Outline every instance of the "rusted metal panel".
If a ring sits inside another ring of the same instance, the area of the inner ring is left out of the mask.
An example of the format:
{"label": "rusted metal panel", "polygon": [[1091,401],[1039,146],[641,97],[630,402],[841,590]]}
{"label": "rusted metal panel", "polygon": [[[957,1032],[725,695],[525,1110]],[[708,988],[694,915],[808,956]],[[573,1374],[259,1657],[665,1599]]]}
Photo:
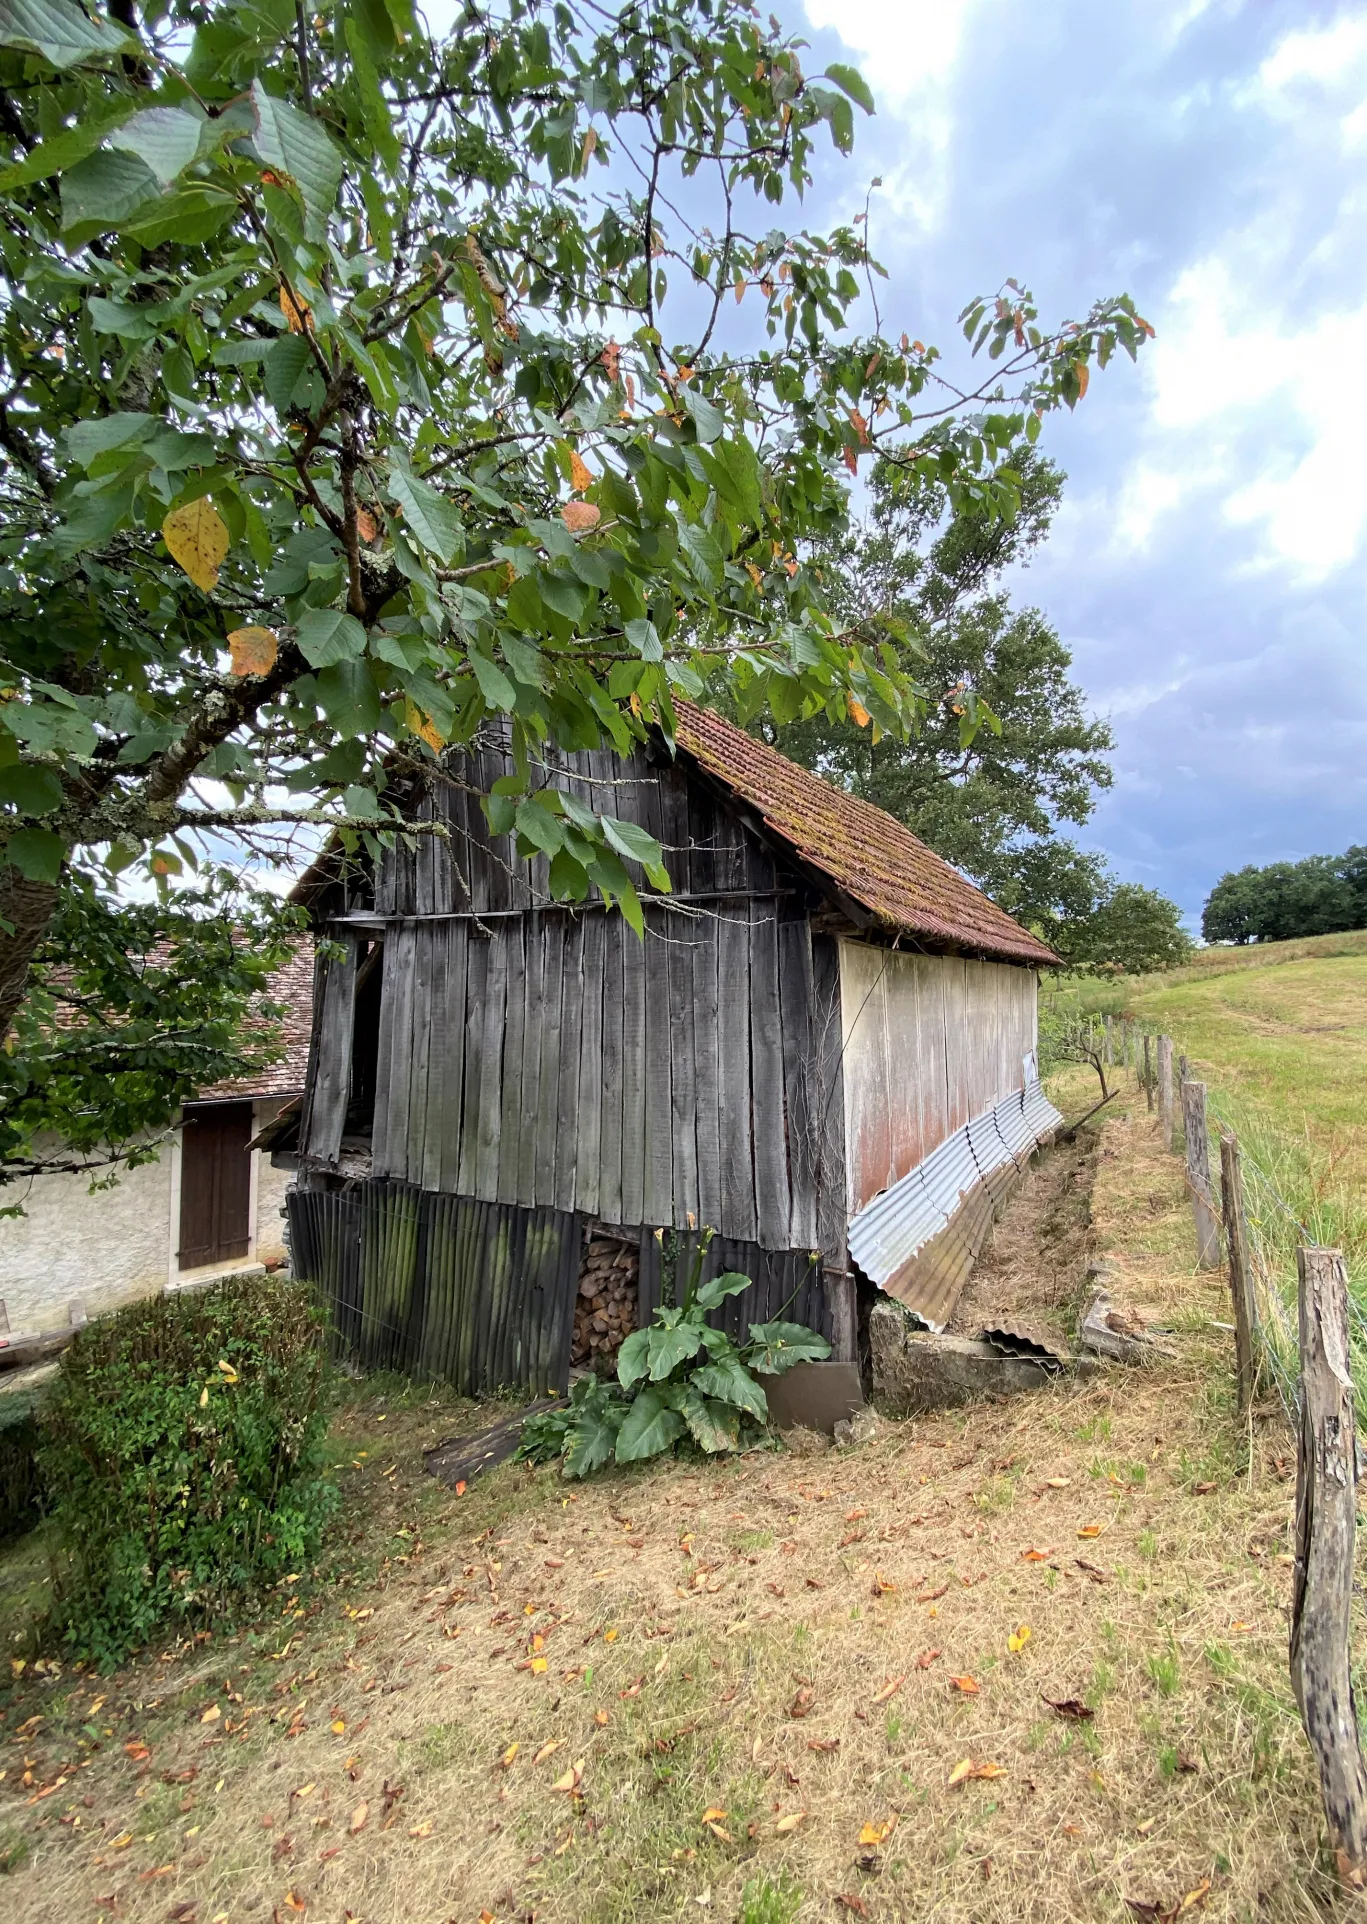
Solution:
{"label": "rusted metal panel", "polygon": [[926,1159],[854,1214],[849,1227],[849,1251],[865,1274],[938,1330],[947,1322],[993,1218],[1017,1182],[1035,1145],[1062,1121],[1035,1079],[973,1118],[941,1143]]}
{"label": "rusted metal panel", "polygon": [[840,971],[847,1162],[847,1206],[851,1216],[919,1165],[963,1126],[1021,1087],[1023,1058],[1035,1047],[1037,982],[1033,970],[1013,965],[953,957],[910,955],[864,943],[840,941]]}

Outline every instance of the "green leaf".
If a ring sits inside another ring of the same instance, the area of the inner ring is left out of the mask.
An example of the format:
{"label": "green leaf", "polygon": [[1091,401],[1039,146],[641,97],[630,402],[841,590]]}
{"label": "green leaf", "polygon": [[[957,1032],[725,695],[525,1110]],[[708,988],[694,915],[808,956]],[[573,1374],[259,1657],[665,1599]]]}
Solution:
{"label": "green leaf", "polygon": [[734,1452],[740,1447],[740,1411],[724,1401],[709,1400],[692,1384],[685,1387],[679,1408],[695,1442],[708,1453]]}
{"label": "green leaf", "polygon": [[669,1376],[677,1364],[696,1354],[702,1346],[701,1332],[695,1323],[681,1323],[669,1328],[652,1327],[646,1333],[649,1340],[650,1380],[659,1383]]}
{"label": "green leaf", "polygon": [[686,409],[694,421],[698,441],[709,445],[719,439],[724,430],[724,416],[704,395],[687,385],[681,392],[681,398]]}
{"label": "green leaf", "polygon": [[258,77],[252,84],[251,97],[255,123],[252,142],[262,163],[295,184],[306,212],[306,230],[310,239],[322,240],[335,203],[343,172],[343,156],[320,121],[268,93]]}
{"label": "green leaf", "polygon": [[312,667],[321,669],[343,661],[353,660],[364,654],[366,643],[366,631],[358,620],[345,612],[331,608],[308,610],[299,620],[297,632],[298,642],[301,652]]}
{"label": "green leaf", "polygon": [[351,56],[353,76],[357,85],[365,127],[386,166],[394,173],[400,163],[400,147],[394,132],[390,111],[381,86],[372,54],[372,42],[361,21],[350,14],[345,23],[346,42]]}
{"label": "green leaf", "polygon": [[27,764],[13,764],[0,771],[0,802],[15,808],[22,815],[33,817],[51,813],[61,805],[63,794],[60,780],[53,769]]}
{"label": "green leaf", "polygon": [[59,71],[84,61],[139,47],[139,41],[124,30],[97,18],[92,19],[69,0],[0,0],[0,44],[37,53]]}
{"label": "green leaf", "polygon": [[626,621],[625,630],[628,641],[644,661],[657,662],[663,659],[663,648],[653,622],[647,619],[635,619]]}
{"label": "green leaf", "polygon": [[826,1360],[830,1354],[830,1344],[825,1338],[804,1325],[780,1321],[751,1326],[745,1359],[751,1369],[763,1374],[779,1374],[802,1362]]}
{"label": "green leaf", "polygon": [[619,854],[641,863],[647,868],[665,876],[665,886],[668,887],[668,876],[663,867],[663,857],[660,843],[639,825],[604,815],[601,820],[604,837]]}
{"label": "green leaf", "polygon": [[132,154],[140,158],[163,186],[169,186],[195,158],[199,147],[203,123],[190,114],[173,107],[151,107],[135,115],[110,136],[108,144],[113,149]]}
{"label": "green leaf", "polygon": [[720,1361],[710,1362],[692,1372],[690,1380],[697,1388],[709,1396],[724,1401],[753,1416],[762,1424],[768,1421],[767,1399],[762,1387],[738,1358],[733,1357]]}
{"label": "green leaf", "polygon": [[147,202],[120,224],[120,231],[149,248],[167,241],[186,246],[201,244],[219,231],[237,211],[237,202],[233,194],[205,184],[194,183]]}
{"label": "green leaf", "polygon": [[336,733],[344,740],[354,739],[379,728],[384,713],[368,660],[362,657],[335,662],[318,673],[317,680],[317,698]]}
{"label": "green leaf", "polygon": [[4,843],[3,858],[29,881],[56,883],[59,877],[66,850],[64,840],[52,831],[34,827],[26,827],[18,830]]}
{"label": "green leaf", "polygon": [[619,1463],[642,1460],[669,1450],[685,1431],[686,1426],[682,1417],[666,1406],[658,1390],[648,1387],[638,1393],[616,1438],[615,1456]]}
{"label": "green leaf", "polygon": [[151,414],[130,412],[113,414],[76,422],[67,431],[67,447],[73,458],[88,469],[100,454],[124,447],[143,439],[155,425],[161,425]]}
{"label": "green leaf", "polygon": [[516,691],[512,683],[499,667],[474,648],[468,651],[468,659],[486,706],[492,710],[512,711],[516,702]]}
{"label": "green leaf", "polygon": [[397,465],[390,474],[389,496],[401,509],[409,529],[423,548],[448,564],[463,545],[463,524],[454,504],[425,481]]}
{"label": "green leaf", "polygon": [[62,177],[60,189],[63,233],[82,228],[92,233],[118,226],[144,205],[159,198],[161,190],[158,181],[146,163],[134,154],[100,151],[83,160]]}
{"label": "green leaf", "polygon": [[308,344],[301,334],[285,334],[266,347],[264,358],[263,379],[268,399],[277,412],[283,414],[287,411],[296,386],[306,367],[311,364],[311,354]]}
{"label": "green leaf", "polygon": [[876,113],[873,93],[863,75],[854,67],[844,63],[833,63],[826,68],[824,77],[831,80],[870,115]]}
{"label": "green leaf", "polygon": [[630,1333],[623,1341],[618,1350],[618,1378],[624,1388],[629,1389],[648,1375],[650,1329],[639,1329]]}
{"label": "green leaf", "polygon": [[136,110],[136,103],[125,97],[101,104],[100,109],[83,114],[75,126],[38,143],[23,159],[0,171],[0,193],[58,175],[95,150],[111,130],[130,118]]}
{"label": "green leaf", "polygon": [[739,1295],[752,1287],[752,1279],[737,1272],[724,1272],[700,1285],[695,1294],[695,1301],[704,1312],[714,1309],[728,1297]]}
{"label": "green leaf", "polygon": [[582,1478],[611,1460],[628,1411],[621,1403],[604,1397],[588,1400],[577,1414],[569,1430],[562,1473],[567,1477]]}

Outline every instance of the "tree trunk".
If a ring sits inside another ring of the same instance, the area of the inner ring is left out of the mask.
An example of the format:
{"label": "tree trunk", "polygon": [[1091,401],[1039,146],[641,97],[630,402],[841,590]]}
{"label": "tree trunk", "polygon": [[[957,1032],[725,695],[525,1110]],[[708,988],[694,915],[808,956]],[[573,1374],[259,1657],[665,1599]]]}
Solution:
{"label": "tree trunk", "polygon": [[26,991],[30,964],[55,912],[59,890],[57,884],[24,878],[14,867],[0,867],[0,1042],[7,1037]]}

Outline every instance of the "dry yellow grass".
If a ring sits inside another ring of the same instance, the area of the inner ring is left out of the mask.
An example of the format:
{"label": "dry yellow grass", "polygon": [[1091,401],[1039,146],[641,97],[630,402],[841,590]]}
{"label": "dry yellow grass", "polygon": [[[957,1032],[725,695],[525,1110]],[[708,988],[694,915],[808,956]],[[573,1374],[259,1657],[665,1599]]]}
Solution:
{"label": "dry yellow grass", "polygon": [[[1011,1402],[894,1425],[860,1452],[612,1473],[579,1487],[510,1465],[457,1499],[422,1479],[418,1444],[432,1439],[440,1412],[352,1411],[353,1472],[391,1556],[369,1579],[319,1594],[270,1638],[208,1644],[106,1681],[71,1675],[17,1687],[5,1710],[0,1848],[22,1835],[30,1853],[0,1885],[0,1908],[38,1924],[75,1917],[245,1919],[604,1924],[705,1917],[754,1923],[859,1916],[985,1924],[1131,1918],[1126,1898],[1220,1920],[1336,1918],[1342,1902],[1325,1865],[1314,1775],[1286,1678],[1290,1443],[1277,1419],[1241,1433],[1232,1412],[1220,1282],[1193,1274],[1181,1177],[1142,1116],[1106,1124],[1093,1203],[1093,1243],[1174,1329],[1178,1358],[1149,1373],[1113,1372]],[[1075,1722],[1046,1700],[1080,1700],[1094,1715]],[[962,1764],[999,1770],[953,1782]]]}

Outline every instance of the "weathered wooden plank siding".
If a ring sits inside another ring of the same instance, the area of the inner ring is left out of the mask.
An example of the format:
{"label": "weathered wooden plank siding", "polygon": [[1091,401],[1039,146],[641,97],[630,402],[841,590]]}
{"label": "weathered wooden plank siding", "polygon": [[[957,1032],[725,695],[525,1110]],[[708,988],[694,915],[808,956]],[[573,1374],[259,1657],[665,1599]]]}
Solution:
{"label": "weathered wooden plank siding", "polygon": [[912,955],[841,940],[839,954],[848,1207],[850,1215],[913,1168],[953,1132],[1023,1083],[1023,1057],[1036,1046],[1036,979],[1033,971],[1017,966],[961,958]]}
{"label": "weathered wooden plank siding", "polygon": [[350,1093],[350,1071],[359,947],[358,935],[351,929],[323,930],[326,939],[344,950],[341,957],[319,955],[315,965],[314,1005],[308,1081],[299,1138],[306,1153],[325,1163],[337,1163]]}

